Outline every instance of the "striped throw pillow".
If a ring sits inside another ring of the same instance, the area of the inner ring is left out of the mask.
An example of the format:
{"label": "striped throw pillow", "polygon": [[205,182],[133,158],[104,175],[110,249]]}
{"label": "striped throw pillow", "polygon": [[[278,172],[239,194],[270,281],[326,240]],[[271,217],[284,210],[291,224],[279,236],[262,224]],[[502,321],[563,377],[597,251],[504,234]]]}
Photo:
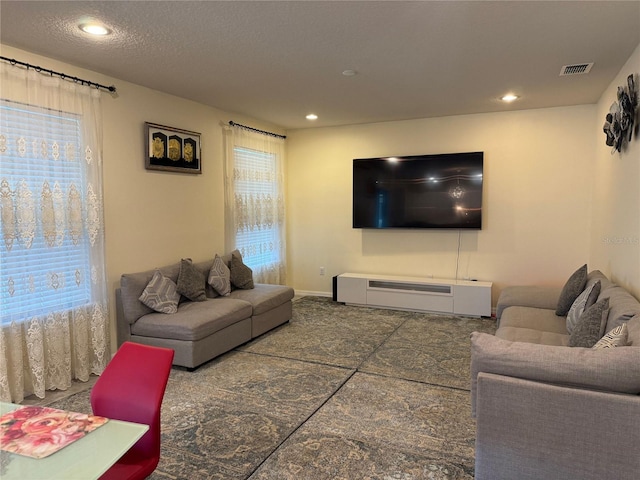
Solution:
{"label": "striped throw pillow", "polygon": [[625,323],[613,329],[600,339],[592,348],[595,349],[602,349],[618,347],[627,345],[627,341],[628,333],[627,324]]}

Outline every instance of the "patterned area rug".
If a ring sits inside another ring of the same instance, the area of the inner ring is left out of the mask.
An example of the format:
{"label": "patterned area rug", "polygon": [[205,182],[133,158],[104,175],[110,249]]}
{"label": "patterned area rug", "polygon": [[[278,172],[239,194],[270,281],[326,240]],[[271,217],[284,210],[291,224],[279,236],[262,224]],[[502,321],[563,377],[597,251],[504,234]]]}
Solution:
{"label": "patterned area rug", "polygon": [[[472,331],[495,332],[494,320],[346,306],[321,297],[306,297],[294,302],[292,321],[190,372],[173,367],[162,410],[162,459],[151,479],[250,479],[254,480],[311,479],[473,479],[475,424],[470,414],[469,376],[470,352],[469,336]],[[54,403],[53,407],[90,413],[88,391]]]}

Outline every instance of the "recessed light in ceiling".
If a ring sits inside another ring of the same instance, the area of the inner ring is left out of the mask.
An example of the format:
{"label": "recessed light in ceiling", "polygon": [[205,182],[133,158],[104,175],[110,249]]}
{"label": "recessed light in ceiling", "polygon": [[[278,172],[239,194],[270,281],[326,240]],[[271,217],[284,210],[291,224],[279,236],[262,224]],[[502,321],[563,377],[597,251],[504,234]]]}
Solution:
{"label": "recessed light in ceiling", "polygon": [[304,117],[308,120],[317,120],[318,118],[319,117],[315,114],[309,114]]}
{"label": "recessed light in ceiling", "polygon": [[357,75],[358,72],[355,70],[347,69],[342,72],[342,75],[345,76],[349,77]]}
{"label": "recessed light in ceiling", "polygon": [[107,35],[111,33],[109,29],[102,25],[97,23],[88,23],[79,25],[79,28],[83,31],[92,35],[101,36]]}
{"label": "recessed light in ceiling", "polygon": [[520,97],[518,95],[512,94],[508,94],[501,97],[501,100],[508,103],[516,100]]}

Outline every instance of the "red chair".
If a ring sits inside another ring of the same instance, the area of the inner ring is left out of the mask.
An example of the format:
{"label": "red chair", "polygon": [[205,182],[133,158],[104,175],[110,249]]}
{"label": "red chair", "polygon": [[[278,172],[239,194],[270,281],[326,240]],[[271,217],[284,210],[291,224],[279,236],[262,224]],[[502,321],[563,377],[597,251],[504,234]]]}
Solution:
{"label": "red chair", "polygon": [[124,342],[95,384],[91,392],[91,406],[94,414],[112,419],[127,421],[149,425],[149,429],[125,455],[99,478],[118,480],[135,480],[147,478],[157,467],[160,457],[160,444],[161,440],[160,423],[161,406],[174,355],[174,350],[129,342]]}

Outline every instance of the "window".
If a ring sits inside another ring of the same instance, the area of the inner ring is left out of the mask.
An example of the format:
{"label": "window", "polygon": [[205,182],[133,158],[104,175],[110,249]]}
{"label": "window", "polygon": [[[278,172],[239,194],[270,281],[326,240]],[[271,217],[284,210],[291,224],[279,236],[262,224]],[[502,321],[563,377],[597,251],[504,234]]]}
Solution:
{"label": "window", "polygon": [[61,311],[67,311],[91,302],[90,234],[85,227],[86,207],[85,200],[92,195],[85,176],[85,158],[91,151],[83,151],[82,127],[79,116],[2,100],[0,104],[0,205],[1,211],[0,244],[0,320],[4,324]]}
{"label": "window", "polygon": [[68,389],[73,379],[87,381],[91,373],[101,374],[110,357],[109,322],[104,255],[104,228],[102,210],[102,114],[100,93],[97,89],[6,63],[0,62],[0,327],[0,364],[4,366],[0,390],[0,400],[18,403],[26,396],[32,394],[44,399],[46,389]]}
{"label": "window", "polygon": [[234,151],[235,165],[234,172],[236,219],[236,248],[242,253],[244,261],[249,267],[255,270],[266,270],[274,268],[281,263],[282,259],[280,236],[281,223],[278,218],[277,212],[281,207],[282,200],[276,175],[277,154],[235,146]]}
{"label": "window", "polygon": [[285,137],[278,135],[235,124],[228,128],[224,127],[225,143],[225,247],[229,250],[238,249],[243,257],[243,262],[252,269],[255,283],[286,284],[286,236],[284,191]]}

